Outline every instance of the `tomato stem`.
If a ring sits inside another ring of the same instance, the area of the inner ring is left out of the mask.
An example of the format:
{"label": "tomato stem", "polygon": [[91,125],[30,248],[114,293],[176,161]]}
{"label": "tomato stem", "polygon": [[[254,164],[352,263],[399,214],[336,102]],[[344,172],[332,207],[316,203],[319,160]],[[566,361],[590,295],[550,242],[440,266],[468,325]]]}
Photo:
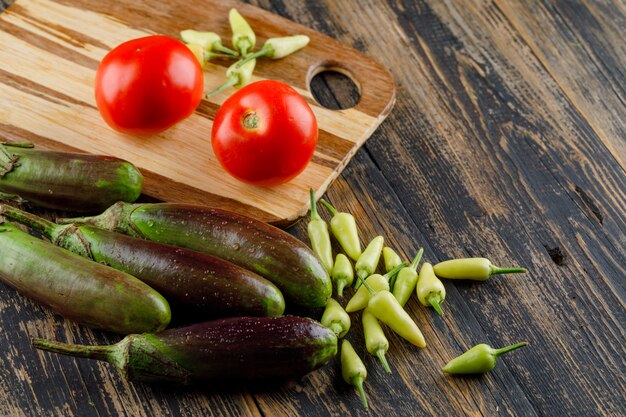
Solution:
{"label": "tomato stem", "polygon": [[256,113],[257,112],[250,110],[252,111],[248,111],[243,115],[243,119],[242,121],[243,127],[247,130],[254,130],[258,128],[260,119]]}

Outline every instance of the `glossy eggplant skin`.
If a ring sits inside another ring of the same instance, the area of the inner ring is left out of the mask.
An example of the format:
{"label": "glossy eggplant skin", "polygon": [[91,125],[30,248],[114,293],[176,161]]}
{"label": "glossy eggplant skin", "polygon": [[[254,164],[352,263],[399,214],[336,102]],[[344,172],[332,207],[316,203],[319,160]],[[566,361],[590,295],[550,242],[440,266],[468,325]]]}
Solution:
{"label": "glossy eggplant skin", "polygon": [[5,222],[0,225],[0,280],[13,287],[21,294],[51,308],[57,313],[66,318],[89,326],[123,334],[160,331],[169,324],[171,314],[169,304],[159,293],[134,277],[106,266],[85,259],[80,256],[29,235],[9,223]]}
{"label": "glossy eggplant skin", "polygon": [[173,316],[177,321],[181,315],[183,321],[192,318],[195,322],[211,318],[239,316],[281,316],[285,308],[284,296],[274,284],[254,273],[223,260],[206,254],[191,250],[144,240],[88,226],[75,227],[76,238],[85,243],[93,260],[105,264],[134,276],[146,283],[166,297],[171,304]]}
{"label": "glossy eggplant skin", "polygon": [[272,282],[280,289],[287,300],[304,307],[324,307],[331,294],[332,289],[329,275],[311,250],[303,243],[289,234],[271,225],[225,210],[196,205],[164,203],[150,204],[135,204],[117,203],[99,216],[64,220],[63,222],[76,221],[162,243],[183,247],[202,252],[221,258],[261,275]]}
{"label": "glossy eggplant skin", "polygon": [[14,194],[34,205],[52,209],[82,212],[99,212],[117,201],[133,202],[140,196],[143,183],[143,176],[135,166],[126,161],[113,157],[84,154],[47,151],[18,147],[0,143],[1,159],[8,154],[14,160],[7,171],[0,175],[0,191],[9,194]]}
{"label": "glossy eggplant skin", "polygon": [[[154,335],[141,335],[162,354],[190,372],[189,376],[190,380],[199,380],[219,378],[232,379],[284,378],[301,376],[320,367],[329,361],[337,353],[337,339],[334,333],[316,321],[307,318],[290,316],[276,318],[250,317],[231,318],[206,322],[180,328],[170,329]],[[133,377],[129,366],[129,376]]]}

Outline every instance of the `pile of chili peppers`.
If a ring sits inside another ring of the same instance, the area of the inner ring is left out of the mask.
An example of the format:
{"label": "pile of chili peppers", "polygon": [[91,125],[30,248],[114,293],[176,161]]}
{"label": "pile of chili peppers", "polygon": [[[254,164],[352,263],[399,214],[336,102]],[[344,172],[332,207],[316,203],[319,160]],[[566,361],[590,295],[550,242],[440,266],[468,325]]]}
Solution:
{"label": "pile of chili peppers", "polygon": [[229,21],[232,32],[232,37],[231,41],[233,49],[224,46],[219,35],[213,32],[203,32],[190,29],[184,30],[180,33],[182,39],[192,51],[202,66],[204,68],[211,59],[218,58],[232,59],[237,60],[226,71],[227,80],[219,87],[208,93],[207,98],[215,95],[230,87],[242,87],[251,81],[257,58],[266,57],[272,59],[278,59],[283,58],[305,47],[309,42],[309,37],[305,35],[297,35],[267,39],[259,50],[253,51],[256,44],[256,36],[249,24],[236,9],[231,9],[229,13]]}
{"label": "pile of chili peppers", "polygon": [[[440,278],[485,281],[493,275],[526,272],[524,268],[501,268],[495,266],[486,258],[472,258],[448,260],[434,265],[425,261],[417,273],[424,251],[421,247],[409,265],[393,249],[384,246],[384,236],[377,236],[362,250],[355,218],[351,214],[339,211],[324,199],[319,202],[331,212],[330,229],[318,213],[314,191],[310,189],[311,218],[307,228],[312,250],[330,273],[339,297],[343,297],[343,290],[354,283],[355,292],[344,308],[337,300],[330,298],[320,322],[331,330],[340,338],[346,337],[351,326],[350,313],[363,310],[361,317],[366,350],[379,359],[385,371],[391,374],[391,369],[385,356],[389,348],[389,342],[386,337],[381,323],[412,344],[420,348],[426,348],[426,342],[419,328],[404,308],[414,292],[422,305],[433,308],[439,315],[444,314],[441,306],[446,296],[446,290]],[[498,356],[526,345],[526,341],[498,349],[482,344],[475,346],[445,365],[443,372],[450,374],[471,374],[484,373],[494,369]],[[367,376],[366,367],[349,341],[344,339],[341,348],[341,362],[342,376],[345,382],[357,388],[364,407],[368,407],[363,384]],[[333,260],[331,232],[345,254],[339,253]],[[376,273],[382,254],[386,275]],[[350,259],[355,262],[353,269]]]}

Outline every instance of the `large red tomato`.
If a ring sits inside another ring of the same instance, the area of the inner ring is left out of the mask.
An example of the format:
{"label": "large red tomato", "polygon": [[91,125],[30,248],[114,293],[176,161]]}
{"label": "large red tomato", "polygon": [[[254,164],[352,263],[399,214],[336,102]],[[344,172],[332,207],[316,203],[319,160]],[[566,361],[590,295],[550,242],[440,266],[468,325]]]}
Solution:
{"label": "large red tomato", "polygon": [[103,118],[112,128],[121,132],[139,135],[148,135],[161,132],[189,116],[200,103],[203,93],[203,76],[201,66],[188,47],[178,40],[165,36],[155,35],[128,41],[111,50],[102,60],[97,70],[95,86],[96,103]]}
{"label": "large red tomato", "polygon": [[286,84],[271,79],[250,84],[240,89],[227,99],[216,114],[212,131],[212,146],[219,162],[233,176],[247,183],[264,186],[270,186],[287,182],[302,172],[312,158],[318,137],[317,121],[310,107],[296,91]]}

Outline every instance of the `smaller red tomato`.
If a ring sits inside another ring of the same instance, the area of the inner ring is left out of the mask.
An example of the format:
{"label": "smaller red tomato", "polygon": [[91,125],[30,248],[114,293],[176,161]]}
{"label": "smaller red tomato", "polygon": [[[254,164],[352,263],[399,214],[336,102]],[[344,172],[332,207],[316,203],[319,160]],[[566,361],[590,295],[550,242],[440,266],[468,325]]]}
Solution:
{"label": "smaller red tomato", "polygon": [[216,114],[212,131],[212,144],[215,155],[222,166],[232,175],[240,180],[254,185],[271,186],[287,182],[302,172],[312,158],[318,139],[317,121],[310,107],[302,97],[289,85],[273,80],[264,80],[247,85],[236,92],[226,100]]}
{"label": "smaller red tomato", "polygon": [[95,90],[96,103],[103,118],[110,127],[121,132],[139,135],[148,135],[162,132],[190,115],[199,104],[202,98],[204,85],[202,69],[198,61],[186,45],[176,39],[159,35],[155,35],[132,40],[121,44],[109,52],[102,60],[96,73]]}

